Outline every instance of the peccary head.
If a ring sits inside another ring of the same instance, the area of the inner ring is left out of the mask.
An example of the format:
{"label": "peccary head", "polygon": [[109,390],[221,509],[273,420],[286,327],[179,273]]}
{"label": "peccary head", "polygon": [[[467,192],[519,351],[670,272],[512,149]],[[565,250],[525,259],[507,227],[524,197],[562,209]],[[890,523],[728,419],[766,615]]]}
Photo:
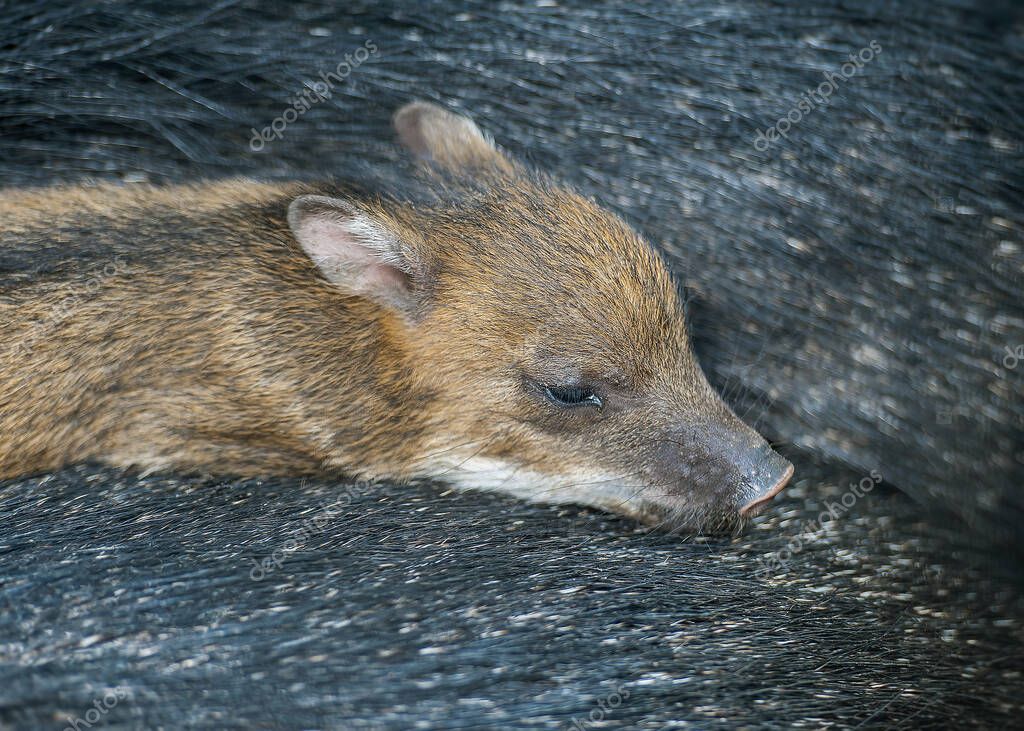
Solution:
{"label": "peccary head", "polygon": [[688,342],[681,300],[666,267],[651,247],[622,221],[590,200],[526,171],[502,155],[468,119],[417,102],[401,109],[394,119],[401,141],[437,175],[441,185],[460,189],[456,204],[425,207],[376,204],[316,195],[299,196],[289,207],[289,223],[298,241],[332,284],[375,301],[388,315],[385,326],[399,345],[402,376],[421,404],[417,418],[428,424],[414,439],[411,475],[435,477],[467,487],[503,491],[535,500],[587,504],[680,528],[711,529],[724,528],[783,489],[793,469],[725,405],[705,378]]}

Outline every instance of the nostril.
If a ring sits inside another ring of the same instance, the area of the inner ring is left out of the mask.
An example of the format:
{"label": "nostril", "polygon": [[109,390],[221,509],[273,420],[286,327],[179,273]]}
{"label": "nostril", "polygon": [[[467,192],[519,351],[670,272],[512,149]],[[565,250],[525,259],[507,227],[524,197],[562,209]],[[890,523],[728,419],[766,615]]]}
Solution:
{"label": "nostril", "polygon": [[766,448],[768,454],[766,459],[760,463],[753,476],[753,483],[761,492],[739,510],[741,517],[750,517],[754,515],[787,485],[794,473],[793,465],[777,454]]}

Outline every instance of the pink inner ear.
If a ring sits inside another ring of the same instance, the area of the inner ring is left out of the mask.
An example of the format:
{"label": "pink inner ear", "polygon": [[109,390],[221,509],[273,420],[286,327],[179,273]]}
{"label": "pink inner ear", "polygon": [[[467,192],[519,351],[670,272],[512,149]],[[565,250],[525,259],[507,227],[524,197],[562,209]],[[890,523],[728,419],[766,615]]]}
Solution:
{"label": "pink inner ear", "polygon": [[407,293],[410,288],[409,276],[395,267],[385,264],[376,263],[365,267],[358,279],[358,284],[354,284],[354,289],[371,294],[377,291],[385,296],[390,296]]}
{"label": "pink inner ear", "polygon": [[331,214],[313,213],[303,216],[297,223],[295,234],[301,246],[327,279],[340,288],[371,297],[393,302],[407,294],[411,288],[408,274],[385,260],[388,255],[395,255],[388,249],[396,245],[388,233],[361,217],[338,218]]}

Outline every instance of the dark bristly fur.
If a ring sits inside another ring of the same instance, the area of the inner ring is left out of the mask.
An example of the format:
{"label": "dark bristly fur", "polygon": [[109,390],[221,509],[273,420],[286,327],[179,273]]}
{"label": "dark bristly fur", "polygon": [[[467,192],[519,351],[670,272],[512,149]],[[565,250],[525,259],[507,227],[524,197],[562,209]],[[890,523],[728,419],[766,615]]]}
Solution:
{"label": "dark bristly fur", "polygon": [[[291,181],[308,175],[387,176],[386,187],[430,208],[437,195],[409,184],[385,131],[393,109],[422,96],[478,116],[501,143],[639,224],[689,289],[693,342],[708,376],[738,413],[784,444],[798,477],[781,501],[734,540],[679,539],[604,513],[451,493],[445,486],[359,485],[334,478],[224,480],[84,466],[0,483],[0,728],[61,731],[115,687],[129,695],[91,728],[565,731],[604,713],[603,726],[618,729],[994,729],[1020,724],[1024,670],[1021,594],[992,571],[992,558],[1020,580],[1024,566],[1023,369],[1003,370],[1004,348],[1024,342],[1020,300],[1024,221],[1022,7],[1013,0],[586,2],[352,0],[348,2],[15,0],[0,14],[0,171],[4,185],[20,187],[99,180],[171,183],[235,176]],[[367,38],[381,51],[257,155],[248,146],[251,128],[270,124],[299,92]],[[850,54],[874,38],[885,51],[763,154],[751,141]],[[835,521],[817,517],[874,468],[887,480]],[[335,513],[291,553],[284,546],[340,497]],[[965,549],[964,542],[985,545],[989,562]],[[256,563],[285,556],[262,577]],[[630,695],[612,710],[607,699],[616,691]]]}

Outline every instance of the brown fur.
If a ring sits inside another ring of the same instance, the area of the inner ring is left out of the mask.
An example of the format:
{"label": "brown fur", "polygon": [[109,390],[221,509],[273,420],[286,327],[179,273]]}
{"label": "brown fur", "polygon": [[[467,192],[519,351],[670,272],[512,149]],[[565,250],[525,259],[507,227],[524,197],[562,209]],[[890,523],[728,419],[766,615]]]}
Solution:
{"label": "brown fur", "polygon": [[[248,475],[334,471],[360,477],[400,479],[435,477],[475,486],[467,465],[499,465],[507,484],[490,475],[478,485],[541,499],[585,502],[648,517],[704,524],[733,516],[739,506],[763,493],[743,459],[764,442],[729,411],[705,381],[687,343],[680,303],[667,270],[652,249],[624,223],[587,199],[528,174],[495,150],[469,121],[420,103],[398,113],[395,126],[408,147],[435,164],[435,182],[458,195],[430,206],[327,184],[270,185],[238,180],[166,188],[106,185],[5,192],[0,205],[0,479],[90,459],[126,466]],[[327,269],[314,266],[293,230],[303,213],[327,227],[356,214],[397,243],[385,283],[399,282],[390,299],[333,281]],[[600,385],[602,408],[560,409],[546,403],[537,386],[579,382]],[[312,194],[315,202],[287,217],[292,200]],[[345,203],[337,212],[318,210],[322,196]]]}

